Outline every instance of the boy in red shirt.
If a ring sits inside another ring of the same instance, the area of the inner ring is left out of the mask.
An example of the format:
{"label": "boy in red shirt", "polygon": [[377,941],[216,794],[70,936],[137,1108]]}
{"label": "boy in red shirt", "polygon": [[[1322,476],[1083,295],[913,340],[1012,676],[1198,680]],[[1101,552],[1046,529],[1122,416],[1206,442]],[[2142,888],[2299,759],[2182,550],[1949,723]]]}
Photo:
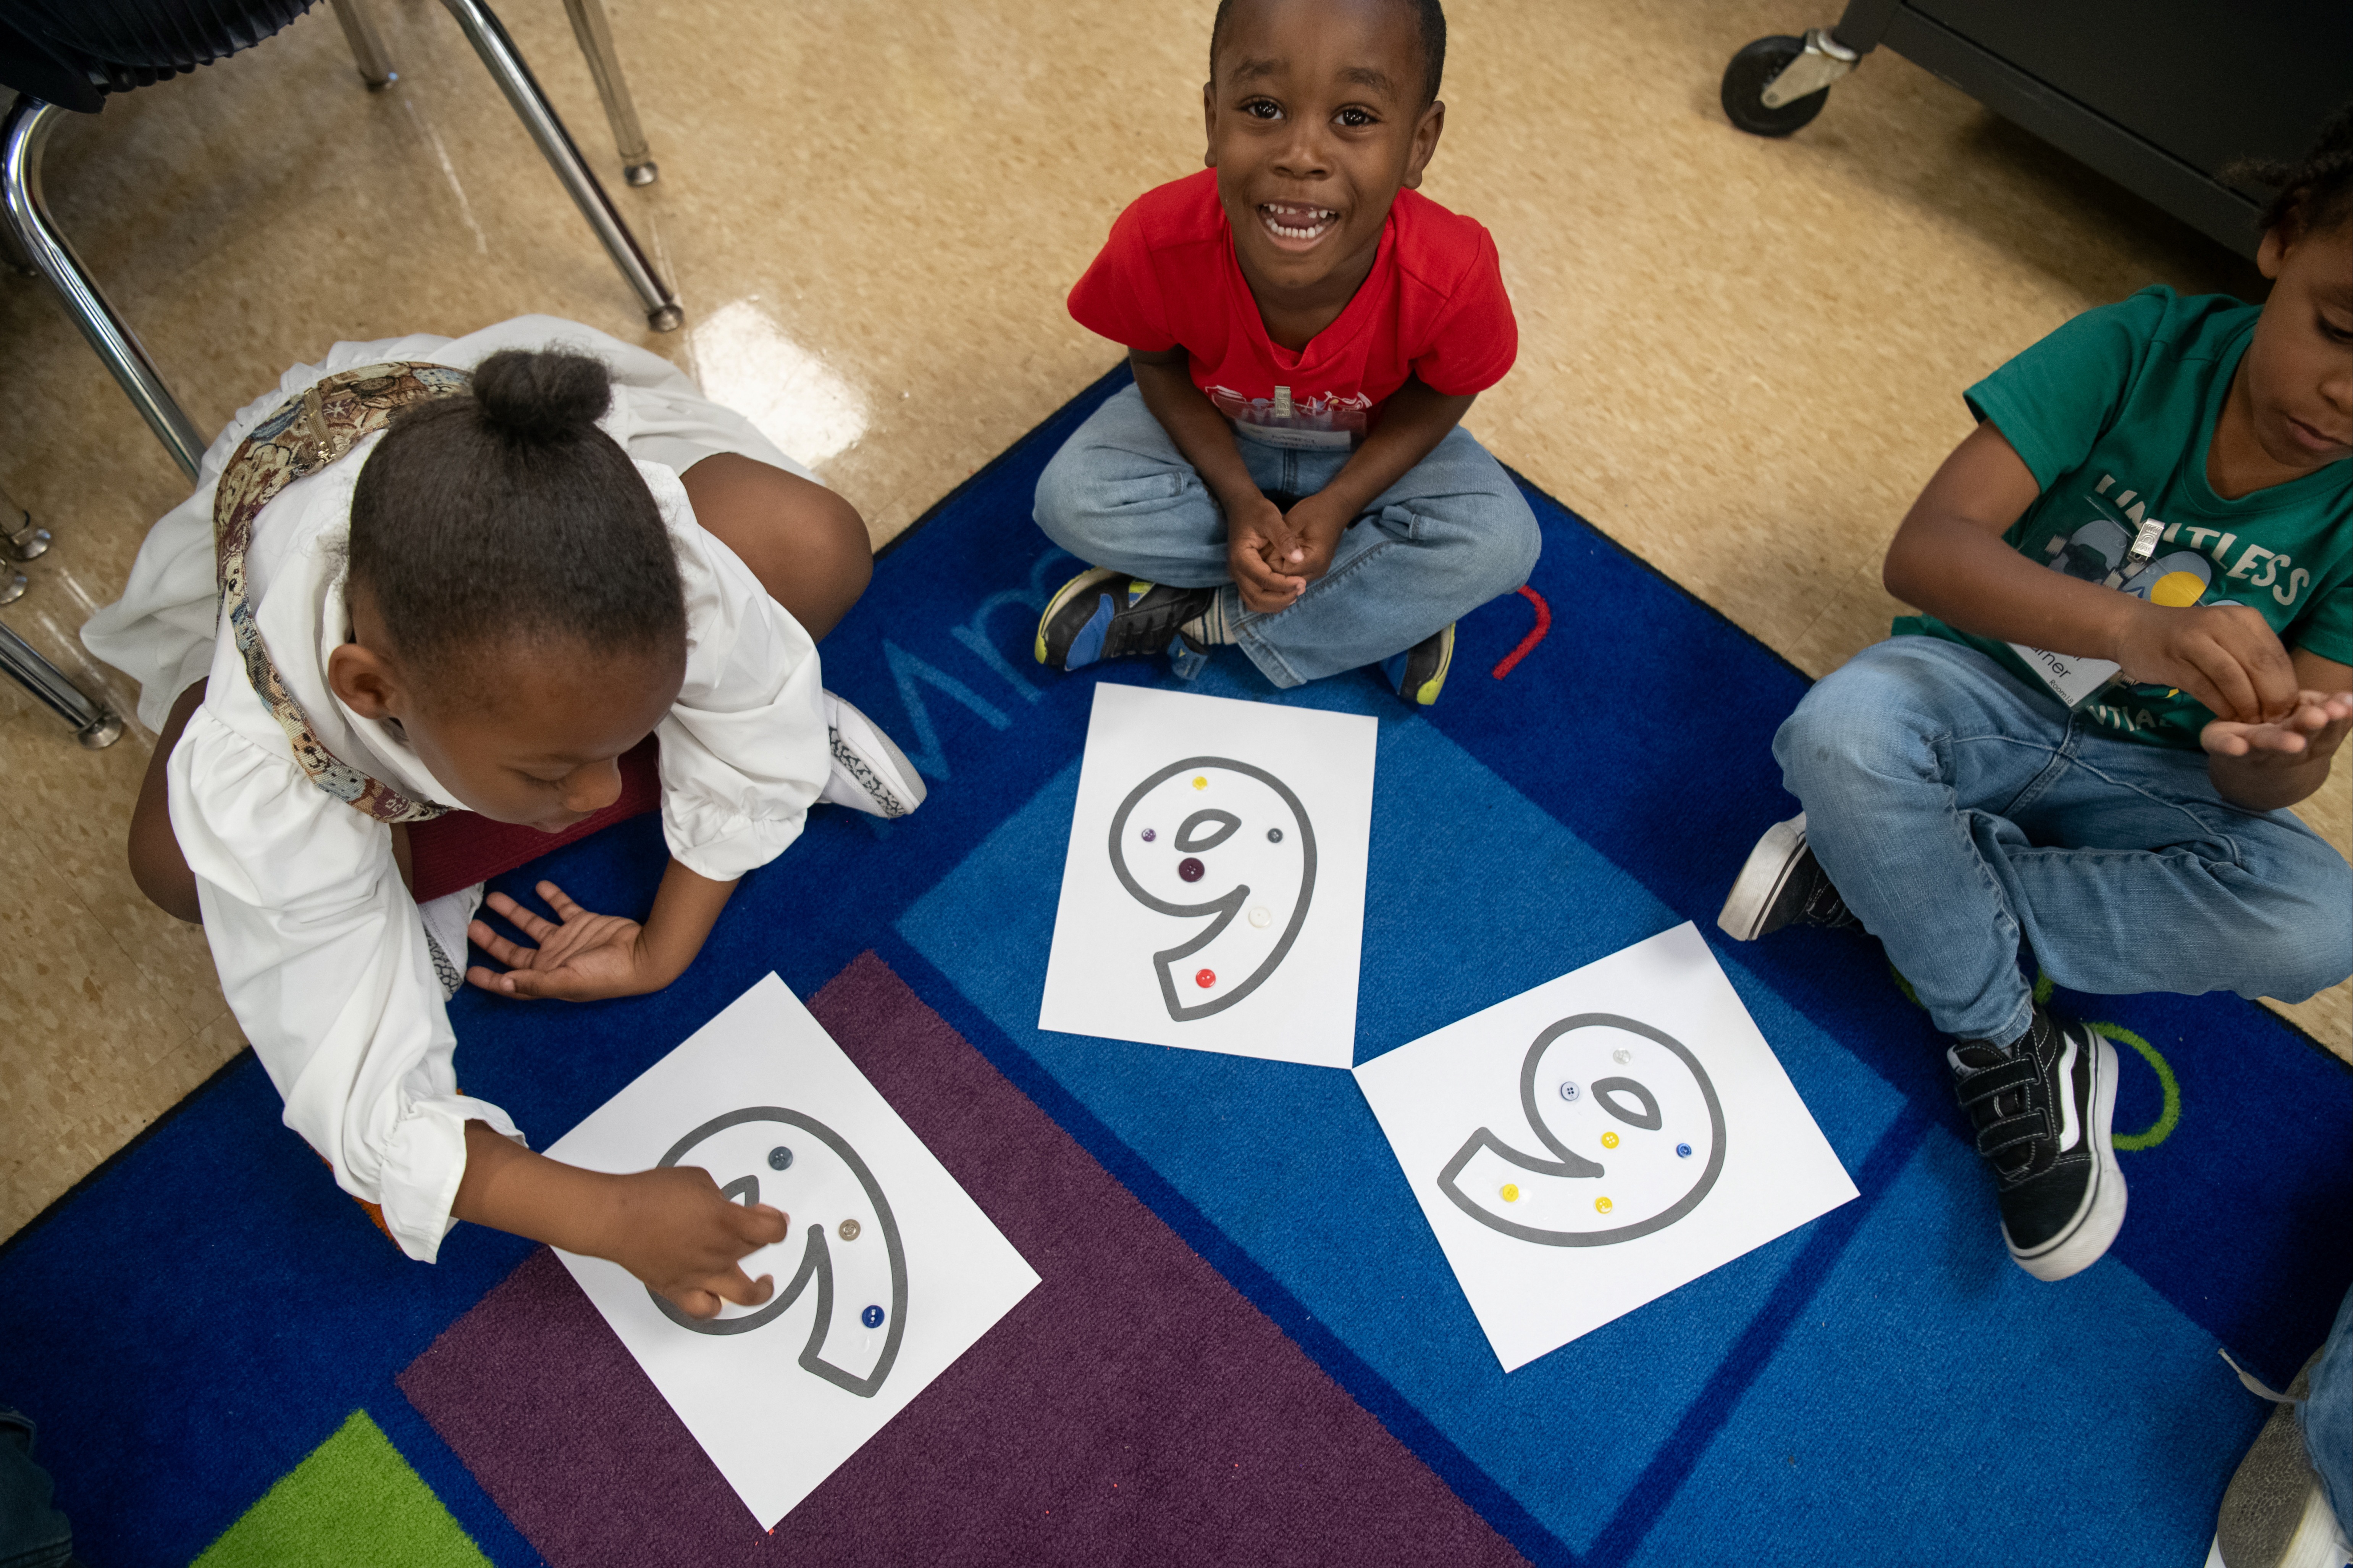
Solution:
{"label": "boy in red shirt", "polygon": [[1415,192],[1442,130],[1443,16],[1437,0],[1220,0],[1204,93],[1208,170],[1146,192],[1124,213],[1068,303],[1076,321],[1128,346],[1135,384],[1109,399],[1071,438],[1039,478],[1035,521],[1058,543],[1092,565],[1054,595],[1039,624],[1036,658],[1067,671],[1108,657],[1170,653],[1187,674],[1208,647],[1236,643],[1278,688],[1377,662],[1409,701],[1434,702],[1451,661],[1455,618],[1525,581],[1540,549],[1536,520],[1507,473],[1459,424],[1475,396],[1511,368],[1517,333],[1489,235]]}

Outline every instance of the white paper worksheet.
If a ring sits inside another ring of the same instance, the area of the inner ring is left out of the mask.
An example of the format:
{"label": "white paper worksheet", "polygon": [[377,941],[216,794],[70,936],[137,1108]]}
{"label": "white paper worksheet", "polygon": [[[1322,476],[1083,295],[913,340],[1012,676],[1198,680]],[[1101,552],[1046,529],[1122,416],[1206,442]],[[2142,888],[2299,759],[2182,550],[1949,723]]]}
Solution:
{"label": "white paper worksheet", "polygon": [[1041,1029],[1346,1068],[1353,1058],[1377,731],[1373,718],[1104,683],[1096,686],[1040,1012]]}
{"label": "white paper worksheet", "polygon": [[1688,922],[1403,1046],[1355,1069],[1357,1080],[1494,1352],[1507,1373],[1852,1199],[1857,1191],[1695,927]]}
{"label": "white paper worksheet", "polygon": [[690,1320],[616,1264],[558,1251],[558,1256],[765,1530],[771,1528],[1037,1285],[1039,1277],[773,973],[545,1151],[552,1158],[592,1170],[623,1173],[664,1165],[702,1166],[734,1202],[769,1204],[789,1215],[790,1237],[744,1259],[749,1276],[773,1275],[776,1293],[758,1310],[727,1304],[713,1321]]}

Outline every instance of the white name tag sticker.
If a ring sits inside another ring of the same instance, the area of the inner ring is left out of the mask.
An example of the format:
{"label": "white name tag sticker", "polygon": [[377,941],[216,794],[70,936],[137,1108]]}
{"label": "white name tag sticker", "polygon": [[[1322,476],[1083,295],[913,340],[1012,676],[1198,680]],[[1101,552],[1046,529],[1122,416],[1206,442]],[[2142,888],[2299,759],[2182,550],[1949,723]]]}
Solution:
{"label": "white name tag sticker", "polygon": [[2013,642],[2010,646],[2063,703],[2072,710],[2097,697],[2121,668],[2113,661],[2069,656]]}

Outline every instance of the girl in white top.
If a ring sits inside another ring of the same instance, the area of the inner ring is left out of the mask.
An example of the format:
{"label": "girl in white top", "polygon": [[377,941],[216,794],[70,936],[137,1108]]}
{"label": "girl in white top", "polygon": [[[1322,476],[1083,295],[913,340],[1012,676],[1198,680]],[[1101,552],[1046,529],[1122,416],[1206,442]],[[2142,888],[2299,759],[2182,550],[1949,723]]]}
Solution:
{"label": "girl in white top", "polygon": [[[596,1175],[532,1154],[504,1110],[457,1092],[444,983],[468,936],[506,967],[469,969],[470,983],[512,997],[583,1000],[659,990],[691,963],[740,877],[785,851],[818,800],[894,816],[920,803],[923,787],[902,754],[854,710],[821,689],[815,643],[863,592],[872,559],[861,520],[664,362],[577,324],[532,317],[455,341],[427,336],[343,345],[238,415],[207,454],[198,492],[150,532],[125,595],[84,630],[93,651],[143,680],[142,715],[162,736],[132,827],[132,873],[161,907],[205,925],[228,1002],[304,1137],[410,1256],[428,1262],[458,1218],[617,1260],[691,1313],[767,1298],[737,1260],[786,1233],[784,1215],[733,1204],[697,1169]],[[490,903],[536,944],[511,943],[472,916],[479,888],[419,910],[406,888],[406,823],[452,806],[555,832],[613,803],[621,789],[617,758],[658,733],[663,826],[672,860],[644,923],[584,911],[551,882],[538,885],[554,922],[494,894]],[[215,594],[215,495],[259,494],[249,453],[285,430],[279,452],[330,426],[320,396],[347,416],[376,381],[350,372],[409,365],[410,402],[335,458],[321,442],[243,530],[223,533],[225,614]]]}

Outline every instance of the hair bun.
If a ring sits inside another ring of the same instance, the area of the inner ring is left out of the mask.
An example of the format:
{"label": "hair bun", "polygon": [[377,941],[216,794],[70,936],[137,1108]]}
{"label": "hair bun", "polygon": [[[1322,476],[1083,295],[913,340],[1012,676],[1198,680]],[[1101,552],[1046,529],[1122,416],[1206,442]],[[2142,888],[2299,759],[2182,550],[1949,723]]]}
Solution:
{"label": "hair bun", "polygon": [[610,371],[601,360],[575,352],[504,350],[481,361],[472,373],[472,393],[488,427],[512,437],[541,443],[558,440],[592,427],[611,405]]}

